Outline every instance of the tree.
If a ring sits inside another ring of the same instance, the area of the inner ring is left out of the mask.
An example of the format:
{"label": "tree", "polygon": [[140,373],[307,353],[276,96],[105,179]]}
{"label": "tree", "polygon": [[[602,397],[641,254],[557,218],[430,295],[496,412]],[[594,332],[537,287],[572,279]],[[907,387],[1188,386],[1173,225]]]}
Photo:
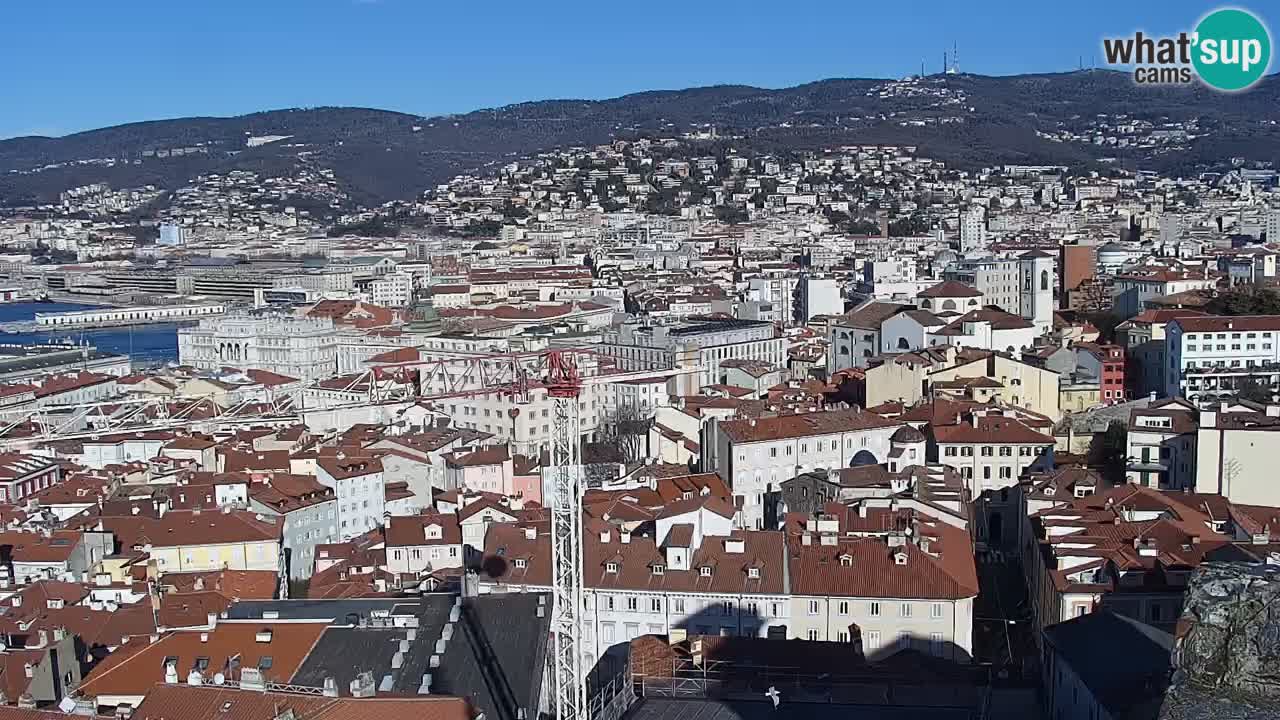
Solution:
{"label": "tree", "polygon": [[1236,384],[1236,397],[1241,400],[1265,404],[1271,403],[1273,396],[1270,388],[1255,378],[1251,377],[1246,377]]}
{"label": "tree", "polygon": [[1233,316],[1246,315],[1267,315],[1280,314],[1280,295],[1275,291],[1250,285],[1229,290],[1212,299],[1204,309],[1211,314]]}
{"label": "tree", "polygon": [[632,463],[642,462],[647,456],[648,436],[649,430],[653,423],[652,417],[644,417],[634,405],[629,403],[623,405],[609,414],[602,425],[601,442],[616,445],[627,462]]}
{"label": "tree", "polygon": [[1128,454],[1127,431],[1126,423],[1122,421],[1114,421],[1109,424],[1098,445],[1097,462],[1101,465],[1104,477],[1112,484],[1121,484],[1124,480]]}
{"label": "tree", "polygon": [[1085,319],[1098,329],[1100,342],[1111,342],[1114,338],[1116,329],[1122,320],[1119,316],[1110,311],[1098,311],[1100,312],[1086,313],[1084,315]]}

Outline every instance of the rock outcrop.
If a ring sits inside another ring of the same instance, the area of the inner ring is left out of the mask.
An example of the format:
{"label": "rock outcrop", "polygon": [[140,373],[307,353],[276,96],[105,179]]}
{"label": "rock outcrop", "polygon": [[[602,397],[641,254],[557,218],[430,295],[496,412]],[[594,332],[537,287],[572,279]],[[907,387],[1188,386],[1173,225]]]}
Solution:
{"label": "rock outcrop", "polygon": [[1237,563],[1205,563],[1192,577],[1187,589],[1183,616],[1179,623],[1173,682],[1175,686],[1186,684],[1224,696],[1244,697],[1280,704],[1280,566]]}

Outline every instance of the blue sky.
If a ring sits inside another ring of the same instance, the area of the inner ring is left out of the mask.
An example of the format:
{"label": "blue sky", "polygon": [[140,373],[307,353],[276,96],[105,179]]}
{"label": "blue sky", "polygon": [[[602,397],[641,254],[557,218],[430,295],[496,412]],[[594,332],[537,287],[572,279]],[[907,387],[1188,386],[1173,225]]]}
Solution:
{"label": "blue sky", "polygon": [[958,42],[962,70],[990,75],[1068,70],[1100,53],[1101,37],[1134,32],[1170,33],[1189,28],[1217,3],[1172,0],[1156,4],[1089,0],[1061,3],[995,0],[787,2],[697,0],[627,3],[581,0],[459,2],[455,0],[6,0],[0,7],[0,136],[59,134],[141,120],[198,115],[226,115],[293,106],[358,105],[431,115],[547,98],[605,98],[638,91],[727,83],[782,87],[830,77],[891,77],[940,68],[942,52]]}

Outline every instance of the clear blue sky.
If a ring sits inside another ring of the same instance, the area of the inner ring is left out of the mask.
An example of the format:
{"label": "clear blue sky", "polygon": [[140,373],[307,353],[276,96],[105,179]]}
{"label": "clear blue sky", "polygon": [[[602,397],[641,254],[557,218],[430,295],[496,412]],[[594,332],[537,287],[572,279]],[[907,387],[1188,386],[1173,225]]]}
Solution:
{"label": "clear blue sky", "polygon": [[1163,3],[1085,0],[1075,2],[862,0],[816,1],[702,0],[627,2],[596,0],[453,1],[449,0],[7,0],[0,5],[0,138],[28,134],[61,134],[133,121],[193,115],[226,115],[293,106],[358,105],[431,115],[547,98],[605,98],[636,91],[728,83],[783,87],[829,77],[895,77],[918,71],[923,58],[930,73],[938,71],[943,50],[959,43],[961,70],[988,75],[1070,70],[1099,52],[1102,36],[1134,32],[1169,33],[1190,28],[1201,15],[1222,3],[1169,0]]}

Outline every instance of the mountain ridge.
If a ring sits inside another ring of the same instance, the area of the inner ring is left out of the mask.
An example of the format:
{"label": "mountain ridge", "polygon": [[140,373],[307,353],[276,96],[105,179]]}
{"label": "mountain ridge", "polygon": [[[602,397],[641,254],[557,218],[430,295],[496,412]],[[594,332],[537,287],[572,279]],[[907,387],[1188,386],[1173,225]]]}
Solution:
{"label": "mountain ridge", "polygon": [[[600,143],[614,137],[676,135],[713,124],[721,134],[739,136],[735,144],[766,152],[807,149],[836,144],[913,144],[924,154],[963,168],[1014,162],[1095,163],[1102,157],[1119,155],[1121,161],[1168,171],[1188,171],[1220,165],[1242,152],[1248,161],[1280,162],[1280,79],[1270,75],[1248,92],[1226,96],[1199,86],[1147,87],[1136,85],[1128,74],[1110,69],[1003,76],[933,75],[912,81],[865,78],[828,78],[779,89],[733,84],[642,91],[598,100],[564,98],[524,102],[445,115],[425,116],[376,108],[329,106],[267,110],[235,116],[206,116],[145,120],[54,137],[30,136],[0,140],[0,201],[9,206],[54,201],[61,190],[96,181],[122,187],[152,184],[175,188],[199,174],[239,169],[281,174],[301,166],[332,168],[343,187],[361,204],[410,198],[453,175],[557,147]],[[1142,119],[1154,125],[1192,123],[1199,133],[1179,152],[1143,152],[1048,139],[1047,134],[1087,132],[1099,113]],[[245,138],[287,134],[289,139],[249,148]]]}

